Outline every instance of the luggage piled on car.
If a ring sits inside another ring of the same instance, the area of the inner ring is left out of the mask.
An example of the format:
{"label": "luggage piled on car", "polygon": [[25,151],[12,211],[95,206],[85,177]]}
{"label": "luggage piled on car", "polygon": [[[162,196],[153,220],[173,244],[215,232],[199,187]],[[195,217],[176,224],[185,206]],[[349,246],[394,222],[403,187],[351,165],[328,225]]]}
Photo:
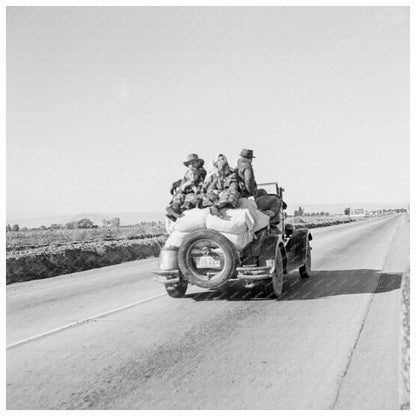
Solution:
{"label": "luggage piled on car", "polygon": [[246,198],[240,198],[236,208],[240,209],[244,208],[248,209],[248,210],[253,218],[254,222],[253,231],[256,232],[270,225],[270,217],[262,212],[258,209],[255,200]]}
{"label": "luggage piled on car", "polygon": [[207,216],[211,214],[209,214],[209,208],[199,209],[200,208],[195,208],[184,212],[181,217],[174,222],[167,222],[166,227],[167,231],[170,235],[165,243],[165,247],[178,247],[182,244],[183,240],[189,233],[198,229],[205,229],[208,227],[206,226]]}
{"label": "luggage piled on car", "polygon": [[240,234],[253,229],[254,224],[254,220],[249,210],[246,208],[234,209],[227,208],[220,210],[221,217],[215,215],[209,214],[206,220],[206,228],[213,229],[221,233]]}
{"label": "luggage piled on car", "polygon": [[172,224],[168,224],[167,229],[170,234],[165,244],[166,247],[179,247],[187,234],[198,229],[202,229],[206,228],[215,230],[219,232],[231,241],[237,250],[241,250],[249,244],[255,237],[255,232],[269,225],[269,217],[258,210],[255,202],[241,197],[236,208],[224,208],[220,210],[220,216],[210,214],[209,208],[202,209],[196,208],[184,212],[182,216]]}
{"label": "luggage piled on car", "polygon": [[194,231],[198,229],[209,228],[206,224],[207,222],[207,218],[210,214],[209,212],[209,208],[199,209],[200,208],[196,208],[183,212],[183,216],[176,220],[174,224],[174,230],[187,233]]}
{"label": "luggage piled on car", "polygon": [[255,223],[254,219],[250,212],[247,208],[237,208],[233,209],[229,208],[220,209],[221,216],[218,216],[209,214],[207,218],[207,228],[215,230],[219,232],[231,241],[237,250],[241,250],[253,240],[254,236],[253,228]]}

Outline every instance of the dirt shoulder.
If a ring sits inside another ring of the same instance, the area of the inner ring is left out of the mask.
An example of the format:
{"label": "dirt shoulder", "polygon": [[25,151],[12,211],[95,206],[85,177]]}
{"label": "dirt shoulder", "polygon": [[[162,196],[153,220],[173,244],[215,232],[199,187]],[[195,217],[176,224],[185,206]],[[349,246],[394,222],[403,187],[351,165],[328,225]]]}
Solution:
{"label": "dirt shoulder", "polygon": [[7,253],[6,262],[6,279],[7,284],[51,277],[97,268],[150,257],[158,255],[166,237],[159,237],[147,239],[73,243],[65,245],[41,247],[28,250],[23,250]]}

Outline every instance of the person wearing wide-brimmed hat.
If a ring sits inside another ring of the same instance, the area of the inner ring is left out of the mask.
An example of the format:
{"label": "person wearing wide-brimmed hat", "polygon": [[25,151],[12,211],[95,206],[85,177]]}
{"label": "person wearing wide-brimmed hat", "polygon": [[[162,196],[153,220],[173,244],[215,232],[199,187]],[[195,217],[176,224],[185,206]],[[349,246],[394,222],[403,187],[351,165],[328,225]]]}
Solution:
{"label": "person wearing wide-brimmed hat", "polygon": [[252,161],[254,157],[253,150],[247,149],[243,149],[240,154],[240,158],[238,161],[236,170],[238,175],[240,192],[242,197],[256,196],[257,186],[252,165]]}
{"label": "person wearing wide-brimmed hat", "polygon": [[[192,167],[193,168],[198,169],[200,178],[203,180],[205,179],[207,173],[204,167],[204,160],[200,158],[199,158],[197,154],[189,154],[183,164],[188,168]],[[170,191],[171,194],[173,195],[179,186],[180,186],[182,180],[188,180],[190,179],[187,176],[188,170],[185,174],[183,179],[175,181],[172,185]]]}

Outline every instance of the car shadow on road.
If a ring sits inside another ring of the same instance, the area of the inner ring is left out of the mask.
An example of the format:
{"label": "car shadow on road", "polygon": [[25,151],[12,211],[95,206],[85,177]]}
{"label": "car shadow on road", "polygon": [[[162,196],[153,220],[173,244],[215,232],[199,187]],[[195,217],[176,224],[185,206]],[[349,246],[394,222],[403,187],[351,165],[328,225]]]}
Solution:
{"label": "car shadow on road", "polygon": [[[392,291],[400,288],[402,275],[398,273],[381,273],[380,271],[369,269],[359,269],[355,270],[347,270],[317,271],[313,272],[310,278],[304,279],[300,279],[298,274],[292,274],[285,277],[282,294],[279,298],[280,301],[307,300],[323,298],[340,295],[348,295],[370,293],[382,293]],[[275,294],[267,295],[264,287],[263,282],[258,282],[253,288],[245,288],[244,282],[238,281],[228,283],[228,287],[221,290],[205,291],[186,295],[187,298],[191,298],[196,301],[217,301],[221,300],[234,301],[253,301],[276,300]]]}
{"label": "car shadow on road", "polygon": [[388,292],[400,288],[402,276],[401,274],[380,273],[379,271],[370,269],[359,269],[355,270],[315,271],[310,278],[303,280],[287,281],[284,290],[284,295],[281,300],[304,300],[322,298],[332,296],[371,293],[379,293]]}

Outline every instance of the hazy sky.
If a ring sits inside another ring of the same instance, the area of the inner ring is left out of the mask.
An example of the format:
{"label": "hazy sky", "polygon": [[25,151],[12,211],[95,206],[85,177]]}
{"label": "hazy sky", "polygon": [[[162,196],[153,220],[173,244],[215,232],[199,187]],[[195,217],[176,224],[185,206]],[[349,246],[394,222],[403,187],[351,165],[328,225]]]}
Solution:
{"label": "hazy sky", "polygon": [[241,148],[252,148],[256,157],[254,167],[258,182],[278,180],[286,189],[285,201],[298,204],[353,202],[409,202],[409,11],[406,7],[14,7],[7,7],[7,215],[120,211],[161,211],[168,204],[170,183],[184,174],[183,161],[189,153],[197,153],[209,163],[216,154],[224,152],[234,166]]}

